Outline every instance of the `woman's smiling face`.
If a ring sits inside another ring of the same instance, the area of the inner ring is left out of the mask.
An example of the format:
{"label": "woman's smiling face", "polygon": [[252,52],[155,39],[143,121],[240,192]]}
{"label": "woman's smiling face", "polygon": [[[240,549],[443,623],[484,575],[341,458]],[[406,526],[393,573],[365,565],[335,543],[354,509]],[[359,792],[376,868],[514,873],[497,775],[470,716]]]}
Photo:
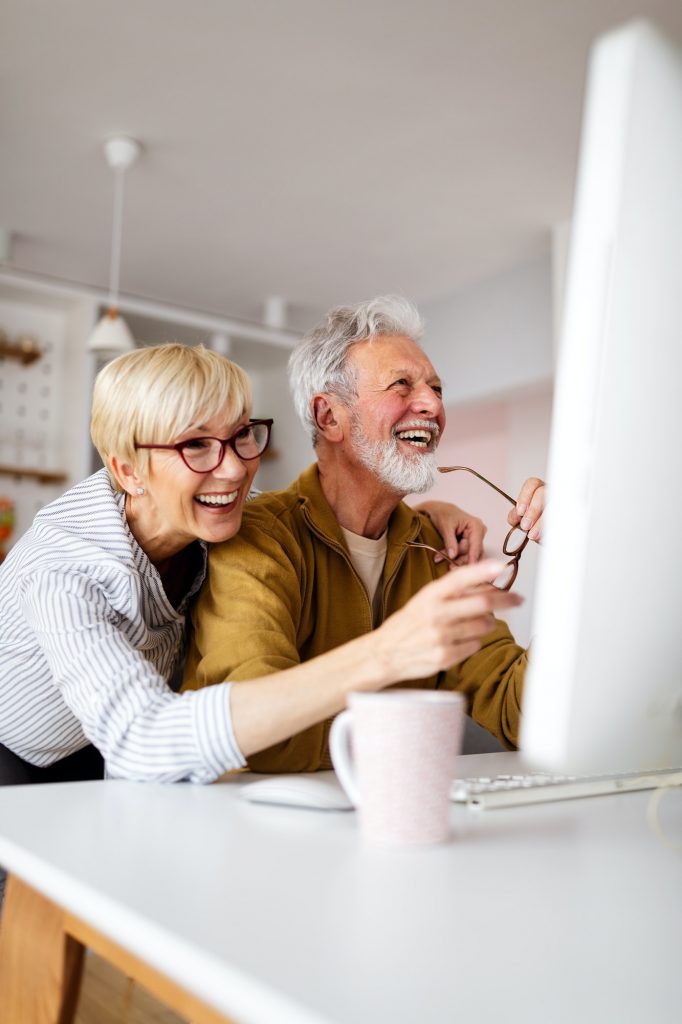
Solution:
{"label": "woman's smiling face", "polygon": [[[221,464],[210,472],[198,473],[188,468],[179,452],[171,450],[150,450],[148,470],[139,480],[145,494],[137,497],[134,490],[128,501],[128,519],[133,533],[153,562],[170,557],[197,539],[212,543],[228,540],[236,534],[240,527],[244,504],[260,462],[260,458],[244,461],[227,444]],[[248,424],[248,415],[244,414],[238,421],[229,421],[223,416],[217,416],[184,432],[173,443],[207,436],[227,439],[240,427]]]}

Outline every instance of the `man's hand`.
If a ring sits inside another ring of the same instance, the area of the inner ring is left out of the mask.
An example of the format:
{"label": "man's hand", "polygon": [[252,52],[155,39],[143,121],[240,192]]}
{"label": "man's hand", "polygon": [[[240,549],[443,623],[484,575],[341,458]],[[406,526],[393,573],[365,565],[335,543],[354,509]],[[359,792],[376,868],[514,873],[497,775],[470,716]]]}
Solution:
{"label": "man's hand", "polygon": [[[414,507],[416,511],[424,512],[429,516],[444,541],[443,551],[458,565],[473,564],[479,561],[483,555],[483,543],[487,528],[483,521],[450,503],[438,501],[426,501]],[[434,562],[443,561],[442,556],[435,555]]]}
{"label": "man's hand", "polygon": [[530,539],[540,543],[542,538],[543,524],[542,520],[546,502],[545,485],[543,481],[537,478],[528,478],[523,485],[516,504],[508,516],[508,521],[511,526],[518,527],[527,532]]}

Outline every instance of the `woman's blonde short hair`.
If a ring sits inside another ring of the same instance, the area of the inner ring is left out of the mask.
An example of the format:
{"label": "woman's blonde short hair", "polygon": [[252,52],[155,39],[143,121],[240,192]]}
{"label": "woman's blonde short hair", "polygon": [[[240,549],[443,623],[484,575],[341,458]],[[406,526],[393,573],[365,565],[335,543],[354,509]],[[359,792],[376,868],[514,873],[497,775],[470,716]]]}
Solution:
{"label": "woman's blonde short hair", "polygon": [[109,458],[113,455],[146,474],[150,451],[135,451],[135,443],[172,443],[185,432],[220,415],[236,423],[240,417],[250,414],[252,398],[250,382],[244,370],[223,356],[201,346],[191,347],[175,343],[137,349],[120,356],[105,366],[97,375],[94,387],[91,421],[91,436],[116,489],[121,490],[109,467]]}

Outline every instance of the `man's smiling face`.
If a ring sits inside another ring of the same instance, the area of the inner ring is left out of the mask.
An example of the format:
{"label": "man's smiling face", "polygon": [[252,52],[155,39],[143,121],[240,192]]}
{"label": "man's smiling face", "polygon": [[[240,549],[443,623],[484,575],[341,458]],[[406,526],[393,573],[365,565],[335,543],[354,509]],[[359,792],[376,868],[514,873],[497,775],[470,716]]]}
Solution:
{"label": "man's smiling face", "polygon": [[436,466],[435,452],[445,425],[441,382],[425,352],[410,339],[402,336],[383,336],[353,345],[348,358],[348,365],[356,374],[358,396],[352,410],[351,443],[358,460],[377,475],[391,490],[404,494],[429,490],[435,478]]}

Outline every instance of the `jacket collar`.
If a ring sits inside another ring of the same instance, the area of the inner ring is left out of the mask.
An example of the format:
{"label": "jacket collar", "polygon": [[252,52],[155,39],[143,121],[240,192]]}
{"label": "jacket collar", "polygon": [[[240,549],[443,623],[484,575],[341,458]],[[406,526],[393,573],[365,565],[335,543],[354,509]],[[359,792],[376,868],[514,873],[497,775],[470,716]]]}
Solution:
{"label": "jacket collar", "polygon": [[[299,499],[305,508],[306,517],[311,525],[318,533],[335,546],[341,545],[345,550],[345,543],[340,525],[322,490],[317,463],[313,463],[298,477],[297,484]],[[402,500],[390,516],[388,528],[388,543],[387,562],[390,558],[391,550],[402,551],[407,540],[415,539],[419,533],[420,525],[419,516],[407,505]]]}

